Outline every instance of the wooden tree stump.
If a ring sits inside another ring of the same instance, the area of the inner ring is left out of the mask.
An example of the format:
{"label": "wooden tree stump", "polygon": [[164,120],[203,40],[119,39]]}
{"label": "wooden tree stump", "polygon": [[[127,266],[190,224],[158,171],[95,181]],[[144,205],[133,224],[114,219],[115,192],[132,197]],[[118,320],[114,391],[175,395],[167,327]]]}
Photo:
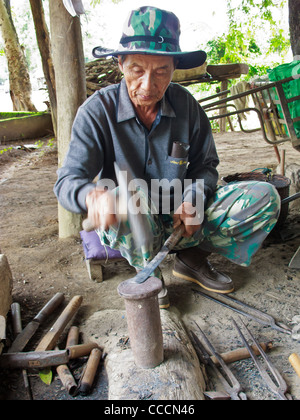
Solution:
{"label": "wooden tree stump", "polygon": [[8,312],[9,312],[12,301],[12,294],[13,280],[12,275],[8,261],[6,256],[2,254],[0,250],[0,355],[4,347],[2,341],[5,337],[6,327],[6,317]]}
{"label": "wooden tree stump", "polygon": [[160,311],[161,315],[164,345],[164,363],[152,369],[139,369],[135,364],[129,340],[125,311],[117,310],[107,310],[94,313],[80,328],[84,337],[84,341],[94,340],[102,347],[107,354],[105,361],[109,385],[109,400],[144,400],[204,400],[205,380],[198,358],[181,320],[172,310]]}
{"label": "wooden tree stump", "polygon": [[12,301],[12,286],[13,282],[12,275],[8,261],[6,256],[0,253],[0,315],[6,317],[7,313],[9,312]]}

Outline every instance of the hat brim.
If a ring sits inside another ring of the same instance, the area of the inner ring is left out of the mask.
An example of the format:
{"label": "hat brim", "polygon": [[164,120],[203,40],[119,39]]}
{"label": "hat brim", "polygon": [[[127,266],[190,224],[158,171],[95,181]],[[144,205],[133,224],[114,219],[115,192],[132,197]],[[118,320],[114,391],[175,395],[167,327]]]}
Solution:
{"label": "hat brim", "polygon": [[190,52],[176,52],[156,51],[142,50],[144,49],[136,50],[110,50],[99,46],[93,49],[92,53],[95,58],[102,58],[111,56],[116,57],[120,55],[131,55],[135,54],[156,55],[169,56],[177,58],[178,62],[177,69],[181,69],[184,70],[198,67],[204,64],[207,58],[206,52],[201,50]]}

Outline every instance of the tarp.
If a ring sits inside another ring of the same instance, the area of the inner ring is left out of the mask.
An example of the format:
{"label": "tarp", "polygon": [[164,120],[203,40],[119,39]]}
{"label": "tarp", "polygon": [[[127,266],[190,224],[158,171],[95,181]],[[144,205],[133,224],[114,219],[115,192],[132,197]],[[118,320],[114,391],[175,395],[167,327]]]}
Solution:
{"label": "tarp", "polygon": [[[295,60],[293,62],[281,65],[275,68],[269,72],[269,80],[275,82],[273,81],[277,81],[300,74],[300,60]],[[300,95],[300,78],[299,78],[283,84],[283,88],[285,95],[287,99]],[[293,119],[300,116],[300,101],[296,100],[288,104],[292,120]],[[300,138],[300,121],[294,123],[295,133],[296,131],[297,138]],[[280,106],[281,105],[277,105],[279,113],[281,118],[283,118],[282,110]]]}

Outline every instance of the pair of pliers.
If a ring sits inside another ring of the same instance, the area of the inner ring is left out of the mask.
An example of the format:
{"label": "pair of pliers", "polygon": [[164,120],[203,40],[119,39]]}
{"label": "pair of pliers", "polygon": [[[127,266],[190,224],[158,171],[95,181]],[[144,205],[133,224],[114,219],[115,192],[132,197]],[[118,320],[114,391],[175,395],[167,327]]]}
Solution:
{"label": "pair of pliers", "polygon": [[[230,369],[226,364],[223,359],[216,351],[214,347],[208,339],[197,323],[195,322],[196,326],[198,327],[201,338],[201,341],[193,331],[191,331],[192,338],[198,348],[202,354],[198,355],[202,361],[207,365],[211,367],[222,383],[225,389],[226,393],[218,393],[222,396],[218,399],[245,400],[247,400],[247,396],[243,391],[242,387],[239,382]],[[209,350],[212,354],[218,361],[224,373],[224,375],[211,359],[210,355],[206,349],[203,343],[207,346]],[[208,392],[203,394],[207,395],[210,399],[211,395],[212,394]]]}
{"label": "pair of pliers", "polygon": [[240,336],[244,344],[247,348],[254,362],[262,377],[271,391],[273,391],[277,395],[280,400],[292,400],[291,394],[288,394],[288,388],[287,384],[282,376],[278,370],[271,362],[269,358],[251,332],[241,320],[240,321],[247,332],[255,344],[273,376],[275,381],[272,380],[272,378],[263,365],[254,353],[252,348],[247,341],[239,326],[238,326],[236,322],[232,317],[232,321]]}

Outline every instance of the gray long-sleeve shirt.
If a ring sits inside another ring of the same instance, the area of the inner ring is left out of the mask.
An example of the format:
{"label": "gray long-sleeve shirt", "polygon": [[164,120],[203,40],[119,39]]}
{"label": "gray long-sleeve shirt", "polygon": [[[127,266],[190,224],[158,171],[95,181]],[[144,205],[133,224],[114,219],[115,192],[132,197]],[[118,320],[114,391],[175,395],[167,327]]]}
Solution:
{"label": "gray long-sleeve shirt", "polygon": [[[146,180],[151,192],[151,180],[155,179],[159,180],[188,179],[193,181],[192,187],[187,188],[184,195],[184,200],[195,203],[197,195],[201,195],[202,199],[207,200],[212,194],[216,187],[218,176],[216,168],[219,162],[209,122],[206,115],[198,103],[188,91],[179,85],[171,83],[160,105],[160,109],[150,132],[143,125],[138,119],[128,93],[124,79],[120,84],[111,86],[98,91],[87,100],[79,109],[73,125],[70,147],[63,165],[58,171],[58,178],[54,188],[54,192],[62,206],[69,211],[76,213],[86,212],[86,194],[95,187],[93,181],[96,177],[115,180],[114,161],[122,166],[127,165],[131,170],[133,178]],[[190,145],[187,159],[177,159],[171,156],[173,141],[179,141]],[[204,180],[204,191],[200,184],[195,180]]]}

